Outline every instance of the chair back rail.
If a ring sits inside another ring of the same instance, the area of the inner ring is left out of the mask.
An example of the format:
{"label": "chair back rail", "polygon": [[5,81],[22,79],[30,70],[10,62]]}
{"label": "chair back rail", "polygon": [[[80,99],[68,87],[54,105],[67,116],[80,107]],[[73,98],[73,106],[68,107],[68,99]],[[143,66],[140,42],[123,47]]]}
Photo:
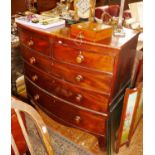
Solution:
{"label": "chair back rail", "polygon": [[18,120],[21,127],[22,131],[23,134],[29,149],[29,150],[32,155],[36,155],[35,154],[34,152],[31,144],[25,127],[23,121],[21,117],[20,112],[22,112],[26,113],[31,116],[31,118],[34,122],[38,130],[43,142],[45,147],[48,154],[49,155],[54,155],[53,150],[51,146],[50,138],[47,130],[46,126],[41,117],[36,110],[29,105],[21,101],[17,100],[12,97],[11,102],[11,106],[15,111],[17,115]]}

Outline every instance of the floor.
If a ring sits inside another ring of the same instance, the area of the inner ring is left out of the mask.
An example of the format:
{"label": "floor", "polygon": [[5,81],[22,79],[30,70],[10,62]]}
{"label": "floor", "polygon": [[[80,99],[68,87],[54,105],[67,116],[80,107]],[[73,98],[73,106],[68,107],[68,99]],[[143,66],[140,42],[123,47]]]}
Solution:
{"label": "floor", "polygon": [[[74,142],[91,151],[96,155],[104,155],[103,151],[99,148],[98,141],[96,137],[92,135],[81,131],[76,129],[67,127],[60,124],[49,118],[43,111],[38,108],[37,108],[39,112],[46,124],[52,128],[52,129],[56,130],[65,136],[70,139]],[[143,155],[143,120],[141,120],[134,134],[129,147],[128,147],[125,145],[121,147],[118,154],[117,155]],[[115,155],[117,154],[113,154]]]}

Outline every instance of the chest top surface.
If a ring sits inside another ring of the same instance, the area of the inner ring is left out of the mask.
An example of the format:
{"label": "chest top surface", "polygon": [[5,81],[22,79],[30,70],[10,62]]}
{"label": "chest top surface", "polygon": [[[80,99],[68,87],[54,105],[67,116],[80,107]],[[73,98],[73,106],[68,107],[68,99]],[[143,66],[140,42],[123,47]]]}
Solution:
{"label": "chest top surface", "polygon": [[[82,40],[82,43],[85,44],[96,46],[105,47],[105,48],[120,49],[124,46],[133,38],[139,34],[136,31],[129,29],[124,28],[125,33],[125,37],[120,37],[112,35],[112,36],[113,37],[102,40],[93,42],[91,41]],[[70,28],[69,27],[62,27],[62,26],[54,28],[48,29],[41,29],[30,26],[20,25],[22,24],[18,24],[17,23],[18,27],[25,29],[29,31],[32,31],[36,33],[40,33],[40,35],[47,35],[53,37],[64,39],[69,41],[73,41],[79,43],[81,43],[81,41],[80,39],[76,39],[76,37],[71,36],[70,32]],[[63,32],[64,28],[66,29],[64,33],[64,30]]]}

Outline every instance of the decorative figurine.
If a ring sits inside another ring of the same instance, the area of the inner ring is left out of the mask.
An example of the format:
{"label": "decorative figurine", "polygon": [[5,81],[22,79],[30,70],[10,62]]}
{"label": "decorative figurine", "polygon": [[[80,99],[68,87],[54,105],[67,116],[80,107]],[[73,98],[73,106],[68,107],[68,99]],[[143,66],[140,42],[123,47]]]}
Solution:
{"label": "decorative figurine", "polygon": [[75,20],[88,21],[88,20],[90,21],[94,21],[94,16],[95,10],[96,0],[74,0],[74,6],[75,14],[74,16]]}

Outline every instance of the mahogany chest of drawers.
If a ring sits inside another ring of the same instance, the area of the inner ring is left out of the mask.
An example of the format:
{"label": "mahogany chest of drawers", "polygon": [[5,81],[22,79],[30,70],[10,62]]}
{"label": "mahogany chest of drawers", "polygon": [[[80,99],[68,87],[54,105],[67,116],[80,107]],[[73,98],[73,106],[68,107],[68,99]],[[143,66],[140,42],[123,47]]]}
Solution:
{"label": "mahogany chest of drawers", "polygon": [[[43,110],[52,118],[62,123],[85,131],[93,134],[97,136],[103,146],[107,146],[107,151],[111,146],[112,132],[115,133],[120,120],[119,116],[121,112],[122,102],[123,95],[126,87],[130,86],[131,74],[135,55],[135,51],[137,43],[138,34],[131,30],[125,30],[127,36],[123,37],[114,37],[97,42],[81,41],[71,37],[70,34],[62,34],[62,30],[41,30],[34,28],[25,26],[18,24],[19,35],[21,46],[21,50],[24,62],[24,69],[26,86],[28,95],[34,103],[38,105]],[[112,119],[114,122],[114,126],[112,126]]]}

